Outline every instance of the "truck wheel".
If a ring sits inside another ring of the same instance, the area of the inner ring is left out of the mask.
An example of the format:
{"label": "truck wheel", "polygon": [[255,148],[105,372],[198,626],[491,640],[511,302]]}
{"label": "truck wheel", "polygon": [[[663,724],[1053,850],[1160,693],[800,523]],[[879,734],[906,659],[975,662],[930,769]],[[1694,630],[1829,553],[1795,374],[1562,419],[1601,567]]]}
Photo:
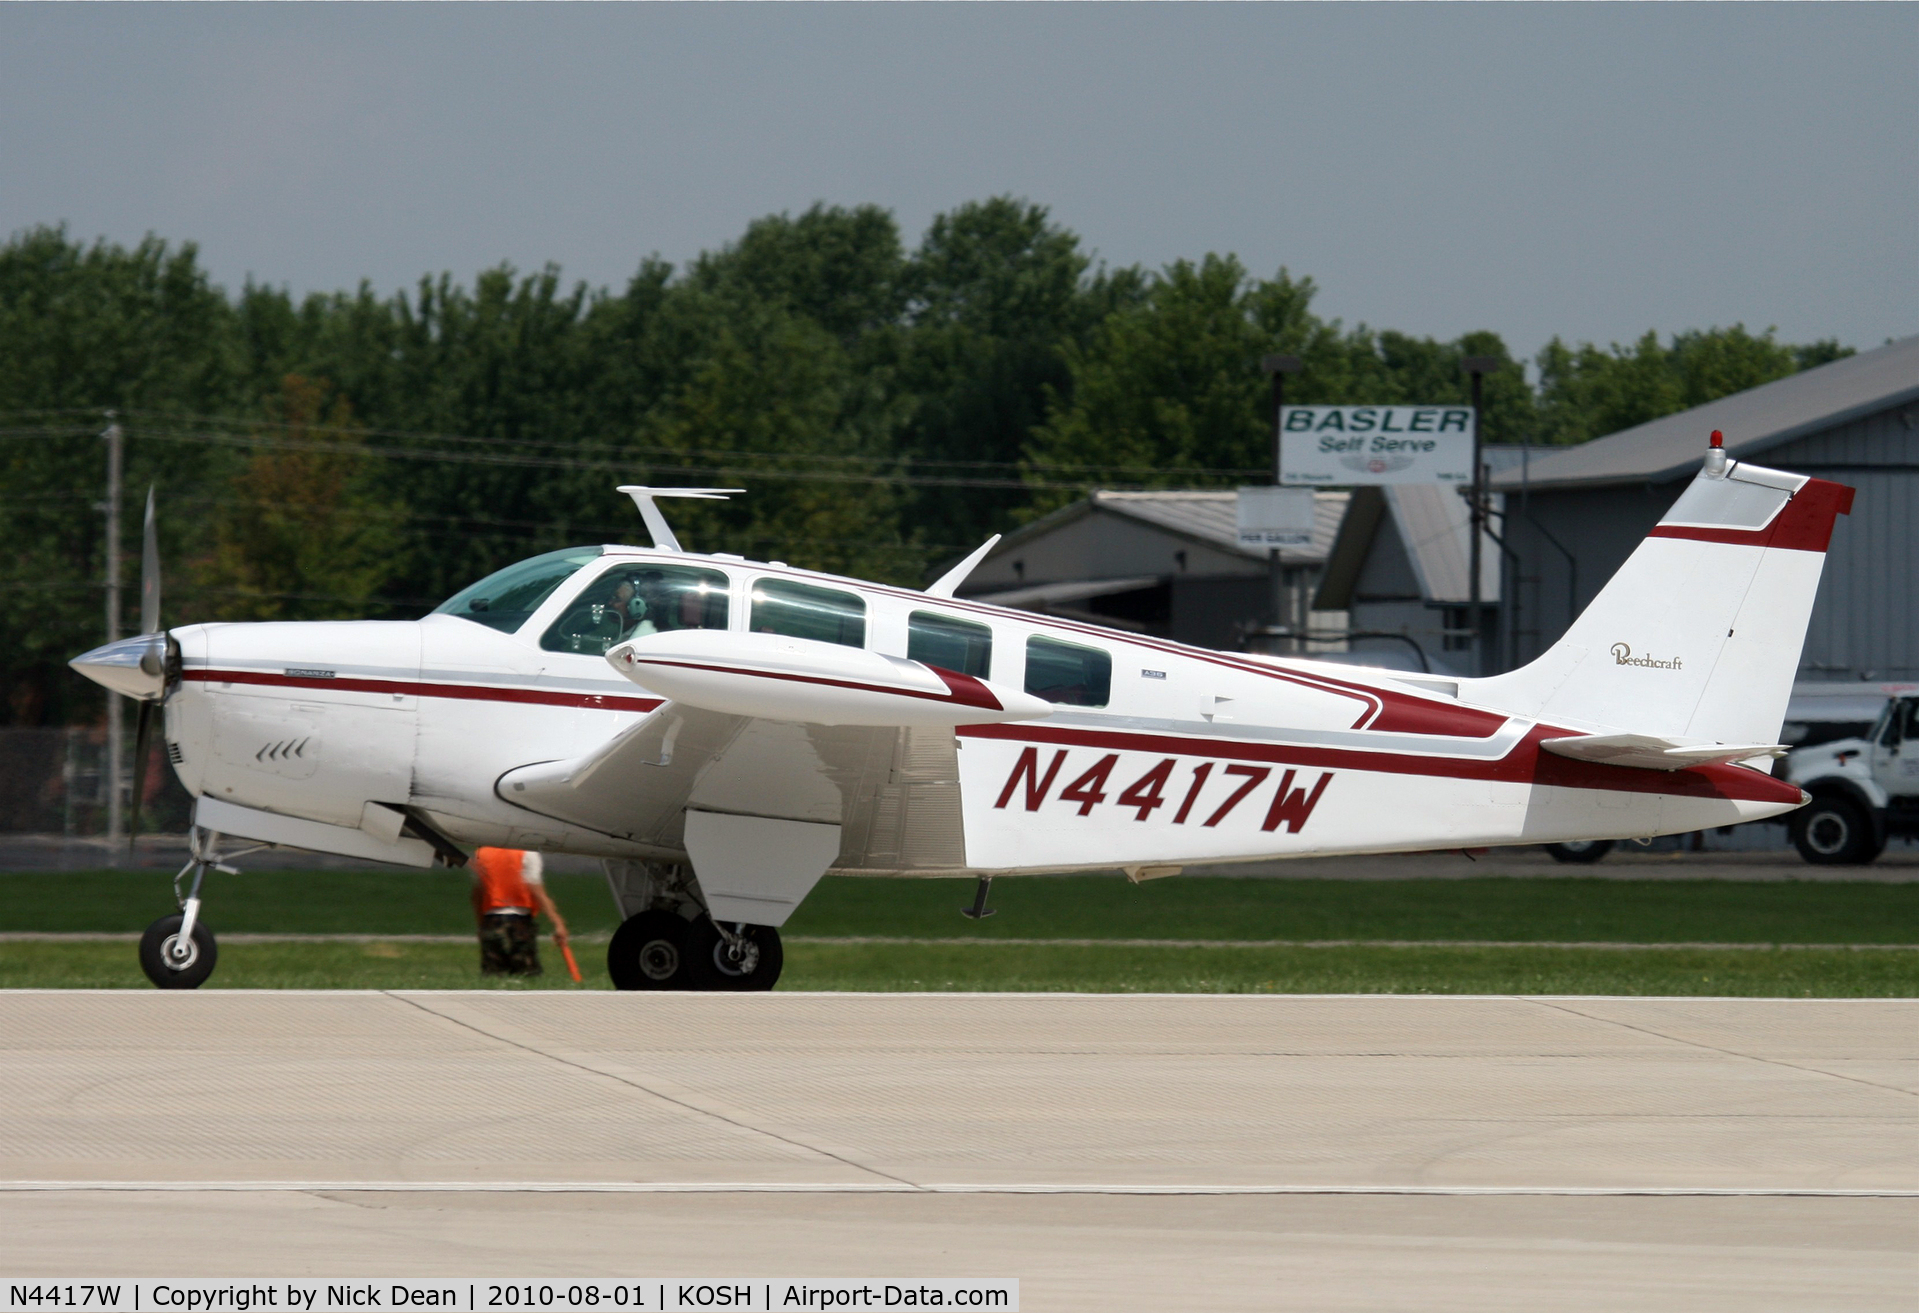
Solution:
{"label": "truck wheel", "polygon": [[1604,858],[1614,846],[1614,840],[1588,840],[1548,844],[1544,845],[1545,851],[1557,862],[1573,864],[1593,864]]}
{"label": "truck wheel", "polygon": [[1803,859],[1811,864],[1832,865],[1864,864],[1872,861],[1880,851],[1870,817],[1856,804],[1844,798],[1829,797],[1815,799],[1794,815],[1791,824],[1791,837]]}

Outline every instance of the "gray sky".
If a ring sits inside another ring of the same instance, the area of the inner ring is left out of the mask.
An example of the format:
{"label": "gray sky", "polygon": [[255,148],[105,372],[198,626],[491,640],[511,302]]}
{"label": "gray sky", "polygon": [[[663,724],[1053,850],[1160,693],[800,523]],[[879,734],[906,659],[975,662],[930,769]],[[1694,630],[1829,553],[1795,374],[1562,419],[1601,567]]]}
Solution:
{"label": "gray sky", "polygon": [[195,239],[216,278],[234,288],[247,276],[303,291],[371,283],[388,291],[431,271],[559,262],[569,277],[619,286],[650,251],[676,261],[735,237],[752,217],[822,201],[892,208],[910,245],[940,209],[1003,191],[1044,203],[1106,261],[1123,265],[1233,250],[1259,273],[1284,265],[1320,283],[1320,313],[1440,337],[1490,327],[1527,355],[1553,334],[1603,341],[1739,321],[1798,340],[1832,336],[1861,347],[1919,331],[1919,6],[1910,4],[1646,5],[412,5],[3,5],[0,18],[0,230],[65,220],[77,237]]}

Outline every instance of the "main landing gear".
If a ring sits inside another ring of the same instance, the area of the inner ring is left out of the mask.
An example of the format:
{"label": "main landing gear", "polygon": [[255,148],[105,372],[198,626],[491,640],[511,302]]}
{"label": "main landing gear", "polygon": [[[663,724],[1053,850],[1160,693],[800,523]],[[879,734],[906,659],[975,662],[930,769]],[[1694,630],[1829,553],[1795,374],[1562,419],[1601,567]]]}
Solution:
{"label": "main landing gear", "polygon": [[771,990],[784,964],[779,932],[773,927],[742,924],[718,925],[703,913],[692,921],[672,910],[652,909],[628,918],[616,931],[608,947],[608,971],[615,988],[623,990],[694,990],[747,991]]}
{"label": "main landing gear", "polygon": [[[199,919],[203,876],[209,868],[236,875],[237,869],[226,864],[217,850],[219,834],[195,829],[189,835],[191,859],[174,878],[174,895],[182,911],[158,919],[147,928],[140,941],[139,958],[142,970],[154,985],[163,989],[195,989],[208,979],[217,965],[218,950],[214,934]],[[194,879],[186,896],[180,894],[180,882],[190,871]]]}
{"label": "main landing gear", "polygon": [[608,945],[608,972],[614,986],[621,990],[771,991],[783,967],[783,950],[777,928],[743,923],[715,923],[704,907],[691,873],[683,867],[650,863],[606,862],[609,883],[625,918]]}

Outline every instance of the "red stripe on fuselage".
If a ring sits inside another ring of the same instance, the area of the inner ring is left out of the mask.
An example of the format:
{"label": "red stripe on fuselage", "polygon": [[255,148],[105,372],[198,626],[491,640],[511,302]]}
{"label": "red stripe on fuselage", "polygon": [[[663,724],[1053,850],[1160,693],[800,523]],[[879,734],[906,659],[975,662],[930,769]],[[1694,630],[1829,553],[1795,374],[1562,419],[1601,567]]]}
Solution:
{"label": "red stripe on fuselage", "polygon": [[290,676],[266,672],[207,669],[188,669],[181,674],[184,680],[388,694],[463,700],[561,706],[636,712],[649,712],[662,704],[663,699],[607,694],[582,694],[545,690],[348,677],[320,678]]}
{"label": "red stripe on fuselage", "polygon": [[1491,760],[1436,756],[1417,753],[1186,737],[1177,735],[1028,725],[961,726],[958,735],[1065,746],[1181,754],[1211,760],[1240,760],[1418,776],[1470,779],[1599,790],[1798,804],[1802,796],[1798,787],[1740,766],[1718,765],[1663,772],[1574,760],[1540,750],[1540,741],[1576,732],[1537,724],[1503,757]]}

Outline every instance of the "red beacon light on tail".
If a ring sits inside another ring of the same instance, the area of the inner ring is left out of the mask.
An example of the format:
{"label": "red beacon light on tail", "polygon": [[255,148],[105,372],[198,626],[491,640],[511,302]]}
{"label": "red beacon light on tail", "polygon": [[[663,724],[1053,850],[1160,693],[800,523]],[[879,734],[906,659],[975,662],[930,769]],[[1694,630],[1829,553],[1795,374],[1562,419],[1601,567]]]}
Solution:
{"label": "red beacon light on tail", "polygon": [[1712,430],[1710,437],[1710,445],[1705,460],[1705,472],[1712,477],[1724,477],[1729,463],[1723,444],[1724,440],[1722,430]]}

